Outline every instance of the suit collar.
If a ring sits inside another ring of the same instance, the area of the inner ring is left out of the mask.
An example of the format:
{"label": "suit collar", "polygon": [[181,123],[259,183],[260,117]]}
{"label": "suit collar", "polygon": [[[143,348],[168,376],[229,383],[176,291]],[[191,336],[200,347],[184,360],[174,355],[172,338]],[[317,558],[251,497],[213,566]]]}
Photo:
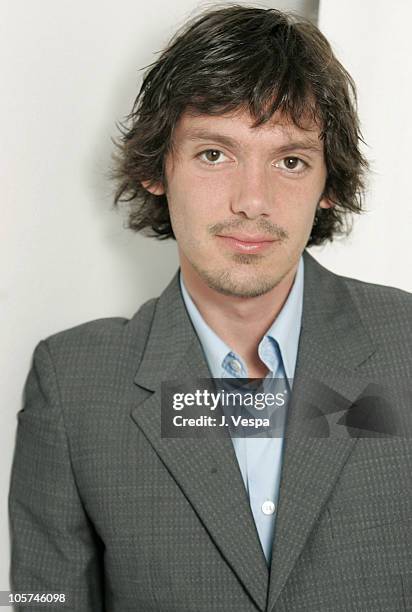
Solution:
{"label": "suit collar", "polygon": [[376,349],[362,322],[362,314],[350,292],[345,278],[337,275],[326,269],[313,258],[306,250],[303,255],[305,263],[305,282],[303,306],[302,327],[305,331],[305,340],[309,337],[321,344],[324,351],[324,357],[327,361],[332,355],[338,365],[353,370],[372,355]]}
{"label": "suit collar", "polygon": [[[207,377],[211,376],[204,359],[201,347],[188,314],[185,307],[179,284],[179,271],[177,271],[157,302],[153,318],[152,325],[144,354],[135,378],[136,384],[149,390],[154,391],[159,388],[162,380],[171,380],[182,375],[182,371],[188,374],[187,367],[190,372],[190,376]],[[192,363],[188,363],[186,358],[189,352],[192,356]]]}

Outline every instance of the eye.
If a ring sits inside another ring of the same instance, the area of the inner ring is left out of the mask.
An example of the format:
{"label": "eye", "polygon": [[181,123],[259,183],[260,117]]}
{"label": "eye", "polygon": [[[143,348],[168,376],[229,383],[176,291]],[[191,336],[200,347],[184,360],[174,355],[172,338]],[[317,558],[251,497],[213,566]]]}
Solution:
{"label": "eye", "polygon": [[211,149],[207,149],[199,154],[198,157],[203,161],[204,161],[210,165],[217,165],[221,163],[227,159],[225,155],[219,150]]}
{"label": "eye", "polygon": [[297,173],[301,172],[306,168],[308,164],[299,158],[294,156],[290,156],[284,158],[276,163],[274,166],[280,168],[289,172]]}

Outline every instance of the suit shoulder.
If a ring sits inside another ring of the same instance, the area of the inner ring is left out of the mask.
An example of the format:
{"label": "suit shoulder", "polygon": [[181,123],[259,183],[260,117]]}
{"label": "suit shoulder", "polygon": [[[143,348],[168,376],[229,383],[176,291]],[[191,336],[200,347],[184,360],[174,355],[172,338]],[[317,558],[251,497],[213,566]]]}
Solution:
{"label": "suit shoulder", "polygon": [[378,337],[386,343],[395,341],[398,346],[407,342],[407,338],[412,339],[412,294],[399,288],[366,282],[346,277],[339,277],[345,284],[356,306],[362,321],[372,336]]}
{"label": "suit shoulder", "polygon": [[49,336],[37,344],[33,356],[33,363],[42,379],[58,389],[61,402],[80,406],[89,400],[104,402],[116,393],[121,397],[139,364],[145,348],[157,301],[157,297],[143,304],[132,318],[112,317],[92,320],[58,332]]}
{"label": "suit shoulder", "polygon": [[133,339],[143,341],[150,328],[151,322],[158,298],[152,298],[143,304],[131,318],[121,317],[107,317],[88,321],[55,333],[42,340],[40,344],[46,344],[52,356],[56,356],[69,353],[77,355],[90,352],[107,349],[112,351],[126,343],[128,338],[133,337]]}
{"label": "suit shoulder", "polygon": [[412,305],[412,293],[395,287],[367,282],[352,278],[343,276],[338,276],[346,285],[351,294],[357,302],[367,303],[378,308],[391,309],[395,308],[401,312],[411,313]]}

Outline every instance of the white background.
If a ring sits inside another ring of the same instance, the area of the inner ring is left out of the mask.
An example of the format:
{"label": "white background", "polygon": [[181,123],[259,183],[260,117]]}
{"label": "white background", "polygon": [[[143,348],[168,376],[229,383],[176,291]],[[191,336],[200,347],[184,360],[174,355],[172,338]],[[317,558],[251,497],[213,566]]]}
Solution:
{"label": "white background", "polygon": [[[143,301],[161,292],[177,268],[176,244],[144,238],[123,229],[124,219],[112,210],[112,186],[107,177],[112,149],[111,137],[117,135],[115,124],[129,112],[140,82],[139,69],[153,61],[174,30],[200,5],[189,0],[138,2],[134,0],[103,1],[3,0],[0,4],[3,17],[0,27],[0,55],[2,82],[0,110],[2,158],[0,182],[2,188],[1,209],[0,271],[1,349],[0,359],[1,409],[0,443],[4,453],[0,468],[0,544],[0,590],[8,589],[9,549],[7,519],[7,498],[17,413],[34,346],[50,334],[85,321],[106,316],[131,316]],[[374,169],[367,204],[369,213],[357,221],[351,240],[312,251],[324,265],[343,274],[412,290],[410,244],[411,217],[409,144],[412,140],[409,106],[412,86],[410,57],[412,49],[408,26],[412,19],[412,2],[397,0],[391,3],[369,0],[363,2],[327,0],[320,5],[320,25],[359,85],[361,118]],[[294,8],[313,17],[316,2],[259,3],[280,8]]]}
{"label": "white background", "polygon": [[321,249],[314,249],[313,254],[326,266],[339,273],[369,281],[399,287],[412,292],[411,253],[412,211],[411,180],[412,176],[411,155],[412,132],[411,109],[412,83],[412,39],[410,35],[410,25],[412,17],[412,3],[408,0],[364,0],[360,2],[353,0],[320,0],[318,26],[329,39],[338,57],[353,76],[358,87],[360,115],[365,139],[368,145],[364,150],[372,166],[368,196],[366,200],[367,213],[357,218],[354,231],[349,239],[339,243],[332,243]]}

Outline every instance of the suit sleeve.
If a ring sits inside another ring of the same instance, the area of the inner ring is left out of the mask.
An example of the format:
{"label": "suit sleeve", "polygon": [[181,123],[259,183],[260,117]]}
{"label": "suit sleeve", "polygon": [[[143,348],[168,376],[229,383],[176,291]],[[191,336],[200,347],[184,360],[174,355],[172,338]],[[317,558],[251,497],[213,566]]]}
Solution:
{"label": "suit sleeve", "polygon": [[[12,592],[37,593],[66,593],[67,604],[60,609],[78,612],[104,612],[103,557],[103,545],[84,509],[76,484],[71,464],[69,449],[59,397],[58,385],[47,342],[43,340],[35,349],[31,368],[25,384],[23,408],[18,412],[18,423],[9,494],[9,508],[11,551],[10,583]],[[59,610],[59,606],[50,605],[41,607],[32,603],[18,606],[18,611]]]}

